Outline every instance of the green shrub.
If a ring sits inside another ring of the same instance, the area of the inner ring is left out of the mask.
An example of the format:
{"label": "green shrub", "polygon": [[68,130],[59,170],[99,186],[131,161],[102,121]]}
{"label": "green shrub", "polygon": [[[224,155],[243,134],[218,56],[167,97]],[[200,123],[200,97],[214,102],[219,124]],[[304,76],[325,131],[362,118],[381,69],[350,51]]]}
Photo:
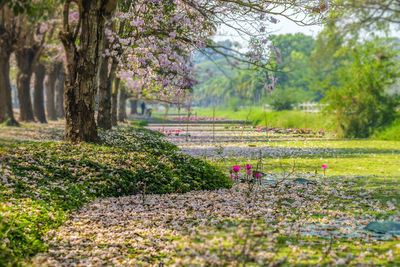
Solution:
{"label": "green shrub", "polygon": [[293,109],[293,105],[296,103],[291,94],[287,92],[283,91],[285,90],[276,89],[272,94],[272,98],[270,104],[275,111],[291,110]]}
{"label": "green shrub", "polygon": [[[145,185],[146,193],[161,193],[185,192],[192,190],[209,190],[231,186],[231,180],[219,170],[203,161],[180,153],[176,146],[161,139],[162,134],[144,129],[122,128],[113,131],[101,132],[101,136],[104,141],[102,145],[90,144],[74,144],[63,142],[31,142],[14,144],[0,145],[0,177],[3,181],[3,190],[2,205],[0,209],[0,264],[11,264],[18,260],[32,255],[45,249],[42,238],[47,230],[58,226],[63,220],[63,214],[80,207],[92,199],[100,197],[116,197],[139,193],[143,193],[141,185]],[[30,231],[21,230],[26,228]]]}
{"label": "green shrub", "polygon": [[133,120],[132,122],[131,120],[131,125],[134,126],[136,126],[143,127],[148,125],[148,122],[145,120]]}
{"label": "green shrub", "polygon": [[344,137],[351,137],[362,138],[369,137],[378,128],[385,126],[394,120],[396,107],[399,103],[399,98],[388,94],[386,90],[396,82],[399,75],[399,66],[397,60],[398,51],[392,49],[393,43],[385,39],[377,39],[354,45],[354,47],[344,47],[342,52],[345,56],[340,61],[340,66],[333,74],[331,84],[338,83],[328,90],[325,100],[328,104],[327,110],[335,115],[339,129]]}
{"label": "green shrub", "polygon": [[372,137],[376,139],[385,140],[400,140],[400,117],[396,117],[398,118],[389,125],[385,127],[380,129],[376,129]]}

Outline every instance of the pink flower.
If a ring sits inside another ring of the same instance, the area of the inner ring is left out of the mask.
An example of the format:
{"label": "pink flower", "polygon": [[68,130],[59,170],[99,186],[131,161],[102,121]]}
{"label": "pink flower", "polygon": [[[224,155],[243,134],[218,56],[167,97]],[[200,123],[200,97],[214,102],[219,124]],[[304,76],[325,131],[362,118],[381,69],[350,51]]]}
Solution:
{"label": "pink flower", "polygon": [[249,168],[247,172],[249,175],[252,174],[252,170],[250,169]]}
{"label": "pink flower", "polygon": [[261,178],[262,177],[262,173],[256,173],[255,176],[255,178]]}
{"label": "pink flower", "polygon": [[328,166],[324,164],[325,165],[323,165],[320,167],[324,170],[327,169]]}
{"label": "pink flower", "polygon": [[241,167],[240,165],[237,165],[233,166],[233,170],[236,174],[237,173],[240,171]]}
{"label": "pink flower", "polygon": [[248,170],[249,170],[253,167],[249,164],[246,164],[245,168]]}

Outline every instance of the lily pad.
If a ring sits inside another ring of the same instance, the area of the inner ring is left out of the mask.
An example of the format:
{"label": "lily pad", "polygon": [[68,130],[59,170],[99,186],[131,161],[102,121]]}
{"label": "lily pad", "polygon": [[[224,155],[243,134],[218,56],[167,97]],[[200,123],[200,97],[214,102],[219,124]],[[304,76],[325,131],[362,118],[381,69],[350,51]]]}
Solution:
{"label": "lily pad", "polygon": [[307,179],[301,178],[297,178],[293,181],[295,182],[304,184],[302,183],[311,183],[311,181]]}
{"label": "lily pad", "polygon": [[385,234],[388,233],[393,234],[400,235],[400,224],[399,222],[389,221],[385,221],[381,222],[373,222],[369,223],[366,227],[367,230],[373,231],[377,233]]}

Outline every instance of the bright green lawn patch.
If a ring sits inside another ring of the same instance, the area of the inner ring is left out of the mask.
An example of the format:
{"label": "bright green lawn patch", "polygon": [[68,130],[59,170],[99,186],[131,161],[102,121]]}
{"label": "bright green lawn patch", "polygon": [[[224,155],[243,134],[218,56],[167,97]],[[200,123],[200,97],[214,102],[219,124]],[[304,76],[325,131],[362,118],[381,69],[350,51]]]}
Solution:
{"label": "bright green lawn patch", "polygon": [[[236,111],[229,109],[216,109],[216,117],[237,120],[249,120],[253,126],[293,128],[310,128],[313,130],[323,129],[330,132],[335,131],[336,127],[335,121],[332,117],[320,113],[316,114],[299,111],[267,111],[264,113],[263,107],[253,107]],[[194,108],[194,112],[199,116],[213,116],[213,112],[212,108]],[[265,121],[267,121],[267,126],[265,122]]]}
{"label": "bright green lawn patch", "polygon": [[[364,140],[342,140],[334,141],[318,140],[316,141],[272,141],[267,143],[268,147],[288,149],[289,152],[279,157],[275,155],[272,156],[266,155],[263,162],[267,169],[271,171],[281,171],[282,166],[288,168],[295,164],[297,172],[313,172],[322,173],[321,166],[324,164],[328,166],[326,173],[327,175],[360,176],[400,177],[400,141]],[[248,156],[238,157],[224,159],[218,164],[225,165],[227,160],[233,164],[239,164],[245,161],[249,161]],[[290,155],[290,149],[294,149],[296,154]],[[249,163],[255,163],[257,159],[252,159]],[[256,146],[266,145],[257,142]]]}
{"label": "bright green lawn patch", "polygon": [[114,131],[100,133],[104,143],[100,145],[92,144],[72,144],[64,142],[25,142],[0,144],[0,178],[2,182],[1,188],[0,223],[0,265],[15,264],[37,253],[46,249],[42,239],[47,231],[60,225],[68,212],[80,207],[94,198],[105,197],[115,197],[141,193],[159,193],[186,192],[192,190],[209,190],[231,186],[231,180],[220,171],[204,161],[179,153],[176,146],[159,138],[163,135],[143,129],[120,128]]}

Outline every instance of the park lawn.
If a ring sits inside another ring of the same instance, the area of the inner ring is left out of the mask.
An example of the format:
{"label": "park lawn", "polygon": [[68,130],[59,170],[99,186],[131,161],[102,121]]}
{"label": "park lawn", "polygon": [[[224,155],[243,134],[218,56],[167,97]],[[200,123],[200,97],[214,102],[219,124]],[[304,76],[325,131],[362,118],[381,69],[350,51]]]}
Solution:
{"label": "park lawn", "polygon": [[[280,156],[264,154],[262,162],[269,171],[281,171],[281,167],[289,168],[295,165],[298,172],[312,172],[323,173],[320,166],[324,164],[328,166],[325,173],[330,176],[332,175],[339,176],[374,176],[386,178],[395,177],[400,178],[400,141],[368,140],[369,139],[355,140],[309,140],[282,141],[259,142],[255,143],[248,142],[248,145],[253,146],[254,150],[266,148],[285,148],[289,152],[283,153]],[[259,159],[254,156],[240,155],[241,154],[215,161],[217,164],[223,166],[229,161],[231,165],[246,161],[253,164]],[[228,142],[219,146],[226,147],[231,146]],[[304,153],[297,152],[304,150]]]}
{"label": "park lawn", "polygon": [[[398,141],[340,140],[246,142],[222,143],[220,146],[265,147],[287,151],[281,155],[271,154],[262,158],[263,170],[269,177],[282,178],[282,166],[288,172],[294,161],[298,167],[292,178],[301,177],[309,179],[314,184],[295,184],[288,179],[276,186],[257,187],[252,192],[244,183],[236,183],[231,189],[229,181],[223,179],[206,187],[200,186],[202,180],[216,181],[228,174],[233,165],[251,163],[255,166],[259,159],[252,154],[238,154],[225,157],[217,156],[207,158],[209,164],[176,154],[177,147],[160,139],[161,135],[150,131],[122,129],[103,135],[104,145],[86,144],[70,145],[63,142],[45,141],[7,141],[0,146],[0,157],[6,165],[0,163],[2,176],[16,185],[2,185],[1,219],[7,226],[2,228],[3,237],[1,257],[14,257],[14,263],[26,260],[38,252],[42,252],[32,259],[35,265],[72,264],[76,263],[100,265],[151,265],[163,263],[167,265],[238,265],[244,262],[251,266],[272,264],[285,266],[318,264],[325,265],[347,265],[370,264],[397,266],[400,262],[400,237],[374,236],[364,229],[367,223],[381,219],[398,218],[400,209],[400,201],[398,166]],[[137,186],[149,177],[154,177],[154,187],[146,192]],[[182,148],[199,145],[189,142],[180,144]],[[157,181],[167,178],[171,183],[157,185]],[[199,144],[214,151],[215,144]],[[322,164],[329,165],[324,177],[321,168]],[[43,129],[43,138],[54,133]],[[133,163],[139,163],[151,167],[143,169]],[[170,164],[180,167],[170,173]],[[200,169],[202,174],[200,180],[195,178]],[[26,138],[36,135],[29,133]],[[21,131],[19,138],[24,139]],[[222,188],[217,190],[204,189]]]}
{"label": "park lawn", "polygon": [[[252,126],[272,127],[295,128],[301,129],[302,128],[310,128],[316,131],[323,128],[326,131],[336,131],[336,125],[333,116],[320,113],[308,113],[301,111],[292,110],[284,111],[264,111],[263,107],[246,107],[236,111],[231,109],[216,109],[215,114],[216,117],[230,119],[248,121]],[[194,107],[193,112],[198,116],[207,116],[212,117],[214,113],[212,108],[206,108]]]}

